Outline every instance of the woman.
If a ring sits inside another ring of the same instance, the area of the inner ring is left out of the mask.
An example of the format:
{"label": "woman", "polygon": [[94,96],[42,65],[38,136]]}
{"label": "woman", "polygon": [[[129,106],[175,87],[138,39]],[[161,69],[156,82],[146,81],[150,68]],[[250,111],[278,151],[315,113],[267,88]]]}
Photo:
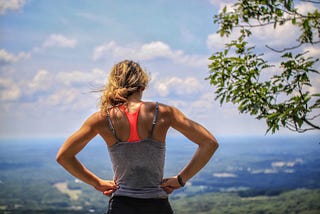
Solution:
{"label": "woman", "polygon": [[[105,195],[110,196],[108,213],[112,214],[125,213],[123,214],[137,213],[141,214],[146,213],[154,214],[159,213],[164,214],[173,213],[168,200],[168,194],[181,187],[198,172],[210,159],[218,147],[216,139],[204,127],[189,119],[177,109],[173,107],[153,102],[145,102],[141,101],[143,92],[149,81],[147,74],[136,62],[125,60],[115,65],[112,69],[106,87],[102,91],[100,111],[93,114],[84,122],[80,129],[68,138],[57,153],[57,160],[66,170],[79,179],[92,186]],[[190,162],[175,176],[163,179],[166,134],[170,127],[174,128],[199,146]],[[114,175],[114,180],[104,180],[87,169],[75,156],[98,134],[102,137],[107,144],[113,167]]]}

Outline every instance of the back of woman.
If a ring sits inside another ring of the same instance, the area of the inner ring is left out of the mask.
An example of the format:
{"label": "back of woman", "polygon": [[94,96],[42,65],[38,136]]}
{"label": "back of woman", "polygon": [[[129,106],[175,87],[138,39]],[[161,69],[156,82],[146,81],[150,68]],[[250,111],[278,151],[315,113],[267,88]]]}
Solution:
{"label": "back of woman", "polygon": [[[168,128],[169,123],[164,121],[170,121],[161,113],[159,113],[159,103],[149,103],[139,102],[130,109],[128,106],[121,105],[121,106],[112,108],[107,114],[107,122],[116,139],[116,143],[108,147],[113,166],[114,176],[114,181],[121,187],[113,193],[113,196],[125,196],[139,198],[168,198],[167,194],[161,187],[163,176],[165,153],[165,142],[160,140],[165,138],[165,133]],[[157,134],[157,139],[153,136]]]}
{"label": "back of woman", "polygon": [[[57,155],[57,160],[66,170],[79,179],[92,186],[105,195],[111,196],[107,213],[112,214],[173,214],[168,198],[173,191],[180,188],[206,165],[218,147],[218,143],[211,133],[199,124],[189,119],[176,108],[155,102],[142,102],[142,95],[149,82],[149,78],[146,72],[136,62],[125,60],[113,66],[106,84],[102,90],[100,111],[93,114],[85,121],[81,128],[69,137],[62,146]],[[193,142],[198,145],[198,147],[189,163],[175,176],[163,179],[165,158],[166,136],[170,127],[176,130]],[[100,178],[85,167],[75,156],[98,134],[105,140],[111,158],[114,175],[113,181]]]}

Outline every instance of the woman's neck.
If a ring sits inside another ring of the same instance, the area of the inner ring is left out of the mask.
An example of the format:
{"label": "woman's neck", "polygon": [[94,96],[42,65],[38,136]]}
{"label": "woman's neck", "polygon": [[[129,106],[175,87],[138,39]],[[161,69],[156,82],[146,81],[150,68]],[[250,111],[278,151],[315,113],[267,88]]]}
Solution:
{"label": "woman's neck", "polygon": [[142,102],[141,98],[142,100],[142,92],[135,92],[135,93],[128,97],[127,99],[128,101],[126,105],[125,104],[125,108],[126,108],[128,112],[135,112],[140,105],[141,101]]}
{"label": "woman's neck", "polygon": [[132,94],[132,95],[127,98],[128,102],[128,106],[134,105],[141,102],[142,96],[142,91],[140,92],[136,92]]}

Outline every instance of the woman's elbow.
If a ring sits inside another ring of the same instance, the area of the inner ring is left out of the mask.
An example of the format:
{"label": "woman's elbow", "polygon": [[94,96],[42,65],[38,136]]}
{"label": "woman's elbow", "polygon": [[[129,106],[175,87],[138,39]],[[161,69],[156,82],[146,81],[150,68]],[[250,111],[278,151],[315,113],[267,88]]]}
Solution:
{"label": "woman's elbow", "polygon": [[212,140],[208,141],[208,146],[210,151],[213,153],[218,149],[219,145],[216,139],[210,139]]}
{"label": "woman's elbow", "polygon": [[67,158],[65,154],[60,152],[59,153],[58,152],[56,156],[56,160],[60,165],[64,165],[67,160]]}
{"label": "woman's elbow", "polygon": [[56,156],[56,160],[60,165],[63,161],[63,158],[61,154],[59,152]]}

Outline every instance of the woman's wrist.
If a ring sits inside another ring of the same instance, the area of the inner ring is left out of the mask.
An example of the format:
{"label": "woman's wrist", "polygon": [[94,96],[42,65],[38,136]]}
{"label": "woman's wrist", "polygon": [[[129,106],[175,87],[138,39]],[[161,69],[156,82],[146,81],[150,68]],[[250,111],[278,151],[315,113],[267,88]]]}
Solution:
{"label": "woman's wrist", "polygon": [[177,177],[178,182],[181,187],[184,187],[185,186],[185,182],[183,180],[182,176],[179,174]]}
{"label": "woman's wrist", "polygon": [[102,182],[102,180],[98,177],[95,176],[95,178],[94,176],[89,184],[95,188],[99,188],[101,186]]}

